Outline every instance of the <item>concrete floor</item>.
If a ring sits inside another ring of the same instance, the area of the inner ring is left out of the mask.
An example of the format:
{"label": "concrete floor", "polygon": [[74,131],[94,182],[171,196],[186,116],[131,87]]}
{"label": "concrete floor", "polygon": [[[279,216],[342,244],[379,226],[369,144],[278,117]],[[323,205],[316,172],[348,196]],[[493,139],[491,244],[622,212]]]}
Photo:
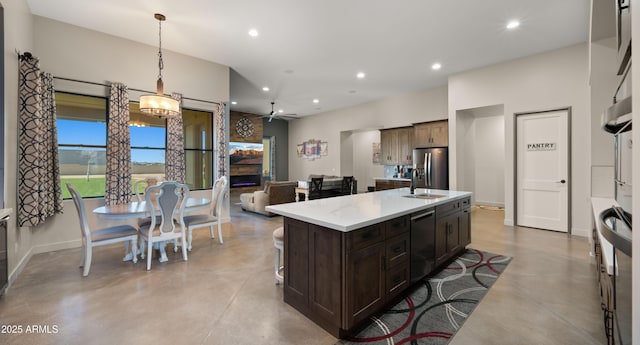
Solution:
{"label": "concrete floor", "polygon": [[[179,253],[168,252],[169,262],[152,262],[152,271],[146,272],[144,263],[121,262],[123,247],[118,245],[95,248],[90,276],[83,278],[79,268],[80,248],[35,255],[4,297],[0,299],[0,344],[333,344],[337,340],[282,301],[282,287],[274,285],[272,230],[281,225],[282,217],[271,218],[241,211],[237,205],[237,196],[232,196],[232,222],[223,226],[224,245],[209,238],[207,229],[194,232],[193,249],[185,263]],[[570,238],[566,235],[547,231],[503,226],[503,211],[473,209],[472,216],[472,242],[471,247],[515,258],[449,344],[601,344],[605,342],[594,261],[589,255],[588,241],[584,238]],[[22,327],[22,334],[1,334],[10,325]]]}

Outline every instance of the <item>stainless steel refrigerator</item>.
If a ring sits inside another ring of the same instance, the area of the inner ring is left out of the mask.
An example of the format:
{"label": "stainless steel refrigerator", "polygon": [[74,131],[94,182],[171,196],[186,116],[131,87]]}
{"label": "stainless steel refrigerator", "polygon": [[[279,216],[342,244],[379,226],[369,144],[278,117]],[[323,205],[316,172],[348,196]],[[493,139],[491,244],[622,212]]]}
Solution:
{"label": "stainless steel refrigerator", "polygon": [[415,188],[423,188],[449,190],[448,169],[448,148],[419,148],[413,150],[413,162],[415,171],[412,175],[413,181]]}

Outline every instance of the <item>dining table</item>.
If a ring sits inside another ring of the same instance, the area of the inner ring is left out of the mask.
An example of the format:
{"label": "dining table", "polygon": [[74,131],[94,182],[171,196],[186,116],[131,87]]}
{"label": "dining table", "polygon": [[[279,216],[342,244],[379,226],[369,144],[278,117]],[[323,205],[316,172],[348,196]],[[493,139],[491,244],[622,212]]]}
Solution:
{"label": "dining table", "polygon": [[[99,206],[91,211],[100,218],[107,220],[124,220],[151,217],[146,201],[134,201],[123,204]],[[193,197],[189,197],[186,201],[184,212],[187,213],[199,211],[207,208],[210,204],[211,200],[207,198]],[[123,261],[128,261],[133,259],[133,250],[129,251],[128,248]],[[164,262],[168,260],[165,250],[161,250],[160,262]],[[159,215],[160,210],[158,206],[154,204],[154,209]],[[136,255],[138,250],[137,248],[136,248]]]}

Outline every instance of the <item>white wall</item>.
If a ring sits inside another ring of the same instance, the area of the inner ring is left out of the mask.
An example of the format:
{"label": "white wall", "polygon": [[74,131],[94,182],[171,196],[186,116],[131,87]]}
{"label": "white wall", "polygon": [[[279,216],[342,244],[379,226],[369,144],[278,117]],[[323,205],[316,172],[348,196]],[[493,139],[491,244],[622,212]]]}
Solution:
{"label": "white wall", "polygon": [[[457,124],[456,131],[456,137],[458,141],[458,151],[455,156],[449,152],[450,167],[454,156],[456,160],[456,165],[459,171],[455,185],[457,190],[473,192],[472,199],[472,204],[476,203],[476,178],[475,180],[476,152],[475,145],[477,144],[476,133],[474,123],[474,116],[470,111],[462,110],[456,113]],[[450,186],[455,184],[452,182],[450,182]]]}
{"label": "white wall", "polygon": [[457,180],[458,190],[473,191],[472,203],[475,204],[504,207],[504,108],[501,104],[485,107],[456,111],[456,126],[458,148],[457,155]]}
{"label": "white wall", "polygon": [[[122,82],[130,87],[154,92],[157,75],[157,48],[29,14],[24,1],[10,1],[5,10],[6,52],[6,100],[17,100],[17,63],[14,50],[30,51],[40,59],[40,68],[56,76],[98,83]],[[186,97],[215,101],[227,101],[229,97],[229,67],[164,50],[165,68],[163,74],[166,92],[180,92]],[[69,199],[64,202],[64,213],[48,219],[46,223],[36,228],[10,229],[9,243],[15,243],[15,249],[9,252],[9,270],[12,278],[31,255],[36,253],[80,246],[80,236],[77,214],[72,203]],[[5,167],[15,166],[17,155],[15,148],[17,127],[15,103],[7,101],[6,112],[6,139],[5,144],[6,158]],[[54,80],[56,90],[101,95],[107,95],[107,88]],[[16,207],[15,172],[9,168],[5,177],[7,207]],[[185,106],[205,110],[212,110],[212,104],[185,101]],[[89,211],[103,204],[103,199],[86,199],[86,206]],[[111,224],[89,215],[90,226],[106,226]],[[192,196],[209,195],[209,191],[195,191]],[[140,95],[130,92],[130,98],[135,99]],[[228,199],[225,208],[228,216]],[[33,36],[33,46],[29,40]]]}
{"label": "white wall", "polygon": [[351,162],[352,166],[353,175],[358,177],[362,180],[358,180],[358,192],[366,192],[368,186],[375,186],[374,178],[384,176],[384,166],[380,164],[373,164],[373,143],[380,143],[380,131],[376,130],[372,130],[370,131],[362,131],[352,132],[353,146],[353,161]]}
{"label": "white wall", "polygon": [[[289,124],[289,155],[290,159],[289,170],[289,180],[305,180],[309,174],[325,174],[336,175],[342,171],[340,164],[340,149],[341,132],[349,131],[353,132],[405,126],[420,122],[447,119],[447,86],[388,98],[356,106],[341,109],[292,121]],[[305,160],[296,156],[296,145],[310,139],[320,139],[328,142],[328,155],[313,161]],[[354,175],[358,182],[359,189],[366,185],[370,185],[374,182],[366,180],[370,177],[360,176],[354,170]],[[361,150],[370,150],[370,144],[366,144],[367,147],[359,147],[354,144],[354,150],[360,154]]]}
{"label": "white wall", "polygon": [[569,180],[572,187],[571,203],[572,223],[571,233],[588,237],[590,226],[590,133],[590,108],[588,82],[588,53],[586,43],[573,46],[458,74],[449,77],[449,106],[450,180],[454,182],[450,187],[456,189],[457,164],[456,111],[496,104],[504,104],[505,156],[504,184],[505,192],[505,224],[513,226],[514,216],[513,160],[514,144],[514,113],[551,109],[563,107],[571,107],[572,175]]}
{"label": "white wall", "polygon": [[346,131],[341,133],[340,150],[340,171],[335,175],[344,176],[354,176],[353,170],[354,168],[353,159],[354,161],[354,143],[351,131]]}
{"label": "white wall", "polygon": [[613,104],[613,97],[620,79],[616,75],[617,60],[616,39],[613,37],[608,39],[592,42],[590,54],[590,81],[591,123],[591,195],[601,197],[614,197],[614,154],[613,135],[601,130],[601,115],[607,108]]}
{"label": "white wall", "polygon": [[14,214],[8,222],[8,265],[10,280],[14,279],[13,273],[22,260],[30,253],[32,240],[31,232],[17,228],[15,219],[16,201],[16,175],[17,139],[18,89],[18,62],[16,50],[21,52],[32,51],[33,45],[33,18],[30,13],[26,0],[1,0],[4,8],[4,60],[5,86],[4,93],[5,103],[4,107],[5,127],[5,139],[4,143],[5,157],[5,173],[4,177],[5,193],[5,208],[13,208]]}

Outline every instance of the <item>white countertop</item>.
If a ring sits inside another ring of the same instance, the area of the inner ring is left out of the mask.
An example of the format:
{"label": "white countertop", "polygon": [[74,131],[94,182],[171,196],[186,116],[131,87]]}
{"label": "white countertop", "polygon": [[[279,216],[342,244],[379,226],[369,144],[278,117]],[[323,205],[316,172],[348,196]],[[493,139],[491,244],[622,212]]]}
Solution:
{"label": "white countertop", "polygon": [[340,231],[346,232],[422,210],[457,199],[471,196],[472,192],[453,191],[429,189],[415,189],[415,194],[430,193],[446,196],[438,199],[422,199],[402,197],[409,194],[409,187],[390,190],[311,200],[307,201],[266,206],[266,210],[273,213]]}
{"label": "white countertop", "polygon": [[599,239],[602,250],[602,254],[608,275],[613,275],[613,262],[614,260],[613,247],[609,241],[602,235],[601,227],[602,227],[599,216],[601,212],[613,206],[619,206],[615,200],[610,198],[604,198],[592,197],[591,200],[594,217],[595,226],[597,230],[598,239]]}

